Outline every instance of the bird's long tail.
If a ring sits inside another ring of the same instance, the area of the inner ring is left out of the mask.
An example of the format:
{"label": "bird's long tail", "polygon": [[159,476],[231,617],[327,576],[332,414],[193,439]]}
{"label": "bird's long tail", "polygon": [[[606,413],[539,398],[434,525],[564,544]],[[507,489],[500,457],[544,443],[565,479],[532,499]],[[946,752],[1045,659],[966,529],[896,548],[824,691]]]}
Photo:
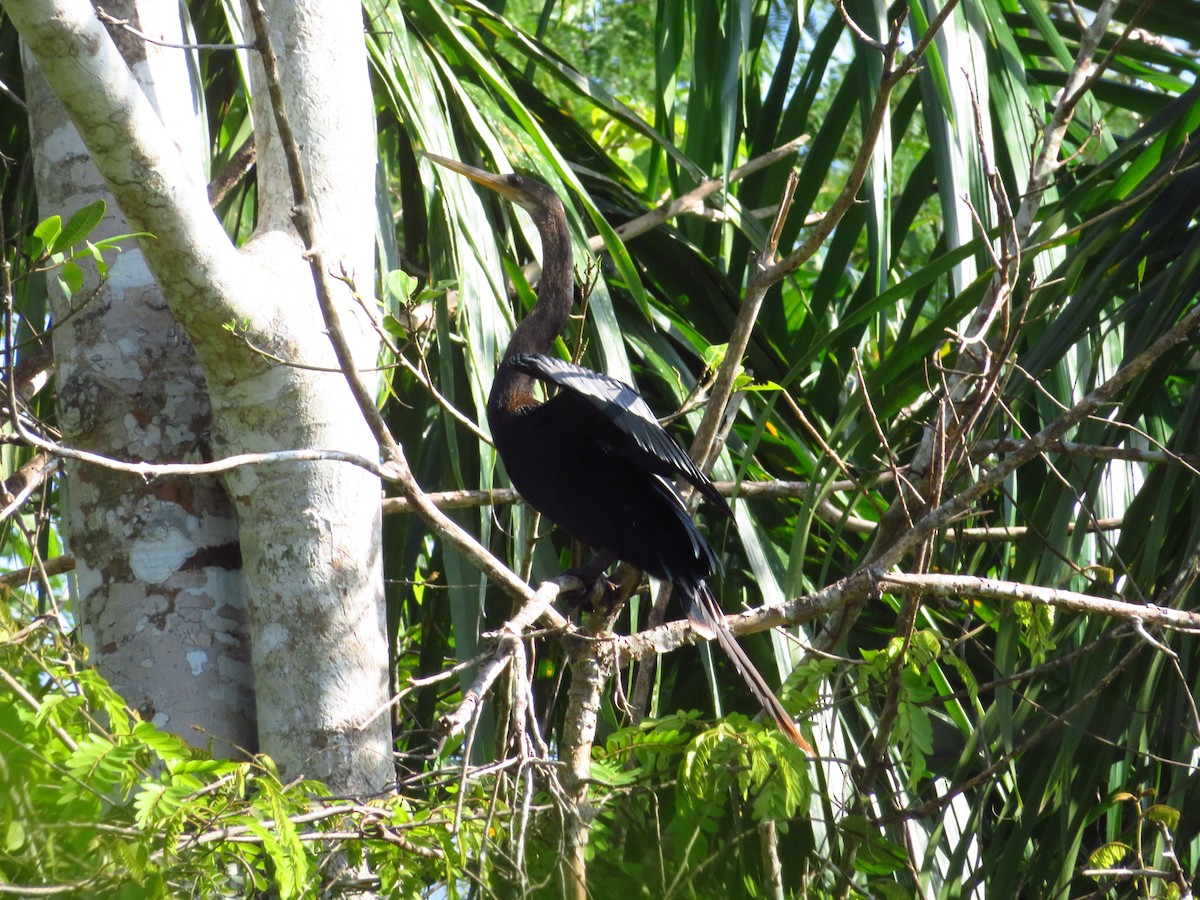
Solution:
{"label": "bird's long tail", "polygon": [[688,617],[696,631],[707,639],[715,639],[730,659],[752,693],[783,734],[804,751],[815,756],[815,751],[802,735],[797,725],[738,642],[730,628],[709,587],[704,582],[693,587],[681,585],[688,595]]}

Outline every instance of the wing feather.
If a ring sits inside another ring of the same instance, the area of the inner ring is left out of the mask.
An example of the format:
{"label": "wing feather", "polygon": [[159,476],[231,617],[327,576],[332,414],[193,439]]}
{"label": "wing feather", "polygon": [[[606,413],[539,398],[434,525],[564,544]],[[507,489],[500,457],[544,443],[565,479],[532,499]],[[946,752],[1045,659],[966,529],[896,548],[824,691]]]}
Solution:
{"label": "wing feather", "polygon": [[649,406],[633,387],[608,376],[554,357],[538,354],[515,354],[506,361],[519,370],[543,381],[551,383],[585,401],[603,415],[622,434],[631,440],[641,461],[662,474],[677,475],[685,479],[728,515],[732,515],[727,503],[679,444],[661,427]]}

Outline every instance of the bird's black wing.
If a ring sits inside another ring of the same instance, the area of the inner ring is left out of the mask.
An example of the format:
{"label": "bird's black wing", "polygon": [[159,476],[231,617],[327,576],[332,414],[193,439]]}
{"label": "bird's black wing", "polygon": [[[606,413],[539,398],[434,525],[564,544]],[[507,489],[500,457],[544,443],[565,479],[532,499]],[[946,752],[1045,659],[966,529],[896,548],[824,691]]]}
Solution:
{"label": "bird's black wing", "polygon": [[661,427],[650,408],[636,390],[624,383],[605,375],[560,359],[540,354],[515,354],[506,361],[517,369],[543,381],[549,382],[585,401],[597,410],[633,443],[626,445],[626,452],[640,454],[639,460],[658,473],[681,476],[728,515],[732,515],[727,503],[680,445]]}

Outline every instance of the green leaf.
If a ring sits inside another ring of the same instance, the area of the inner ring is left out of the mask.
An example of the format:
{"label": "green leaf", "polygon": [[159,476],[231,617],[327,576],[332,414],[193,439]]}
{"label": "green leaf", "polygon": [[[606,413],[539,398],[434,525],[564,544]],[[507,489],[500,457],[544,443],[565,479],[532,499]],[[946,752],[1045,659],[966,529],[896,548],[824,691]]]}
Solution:
{"label": "green leaf", "polygon": [[181,802],[172,803],[168,801],[170,794],[170,786],[159,783],[147,783],[140,788],[134,797],[135,820],[138,826],[144,828],[150,828],[159,820],[167,817],[179,809]]}
{"label": "green leaf", "polygon": [[390,313],[385,313],[382,320],[383,327],[392,337],[405,339],[410,336],[409,329],[395,316]]}
{"label": "green leaf", "polygon": [[1088,858],[1090,866],[1097,868],[1110,869],[1117,867],[1122,861],[1132,853],[1132,849],[1129,845],[1119,842],[1109,842],[1098,848],[1090,854]]}
{"label": "green leaf", "polygon": [[883,900],[910,900],[912,892],[893,881],[885,881],[878,878],[869,882],[871,896],[883,898]]}
{"label": "green leaf", "polygon": [[13,818],[8,821],[6,831],[4,842],[4,848],[7,853],[12,854],[17,852],[25,845],[27,837],[25,827],[19,819]]}
{"label": "green leaf", "polygon": [[170,763],[190,759],[192,755],[192,749],[178,736],[162,731],[152,723],[143,721],[136,724],[132,732],[132,737],[138,740],[147,747],[151,748],[165,762]]}
{"label": "green leaf", "polygon": [[904,869],[907,864],[907,857],[902,848],[884,837],[863,816],[850,816],[840,822],[842,829],[857,836],[861,842],[855,858],[855,870],[870,875],[884,875]]}
{"label": "green leaf", "polygon": [[702,358],[706,369],[710,371],[714,371],[720,367],[724,360],[728,352],[729,346],[728,342],[717,344],[709,344],[702,352]]}
{"label": "green leaf", "polygon": [[59,283],[65,297],[69,300],[82,289],[84,278],[84,273],[78,264],[71,260],[67,260],[61,265]]}
{"label": "green leaf", "polygon": [[96,266],[100,278],[103,279],[107,274],[108,266],[103,256],[101,248],[90,242],[85,242],[85,248],[79,255],[85,254],[91,258]]}
{"label": "green leaf", "polygon": [[38,224],[32,232],[34,238],[38,239],[44,248],[52,248],[62,231],[62,218],[57,215],[52,215]]}
{"label": "green leaf", "polygon": [[740,374],[735,378],[734,385],[734,390],[738,392],[754,392],[777,391],[784,390],[780,385],[772,381],[755,381],[752,376],[745,374]]}
{"label": "green leaf", "polygon": [[1178,828],[1180,819],[1180,811],[1173,807],[1163,804],[1153,804],[1145,810],[1144,816],[1147,820],[1164,824],[1169,830],[1173,831]]}
{"label": "green leaf", "polygon": [[390,309],[400,308],[407,305],[420,288],[420,281],[405,271],[397,269],[387,273],[383,280],[384,294],[384,299]]}
{"label": "green leaf", "polygon": [[52,242],[47,241],[51,248],[51,252],[61,252],[86,239],[103,218],[106,210],[106,205],[104,199],[99,199],[76,211],[66,225]]}
{"label": "green leaf", "polygon": [[276,873],[279,880],[281,898],[299,897],[308,881],[309,864],[296,826],[290,819],[282,797],[272,788],[268,792],[274,828],[278,836],[281,855],[284,860],[283,868]]}

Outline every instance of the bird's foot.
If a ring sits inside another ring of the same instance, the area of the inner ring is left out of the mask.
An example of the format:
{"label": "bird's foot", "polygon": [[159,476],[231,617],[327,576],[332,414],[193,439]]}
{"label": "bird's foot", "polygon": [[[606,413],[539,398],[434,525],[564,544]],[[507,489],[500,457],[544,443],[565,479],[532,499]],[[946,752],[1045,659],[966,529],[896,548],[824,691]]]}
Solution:
{"label": "bird's foot", "polygon": [[[587,581],[583,581],[580,589],[560,594],[573,609],[584,609],[590,612],[608,614],[617,604],[619,596],[619,585],[606,576],[602,575]],[[576,572],[569,571],[569,574],[579,577]]]}
{"label": "bird's foot", "polygon": [[610,553],[604,550],[583,566],[570,569],[565,573],[578,579],[581,583],[581,588],[560,594],[568,604],[577,609],[586,607],[596,612],[610,612],[619,599],[619,586],[606,576],[605,571],[616,558]]}

